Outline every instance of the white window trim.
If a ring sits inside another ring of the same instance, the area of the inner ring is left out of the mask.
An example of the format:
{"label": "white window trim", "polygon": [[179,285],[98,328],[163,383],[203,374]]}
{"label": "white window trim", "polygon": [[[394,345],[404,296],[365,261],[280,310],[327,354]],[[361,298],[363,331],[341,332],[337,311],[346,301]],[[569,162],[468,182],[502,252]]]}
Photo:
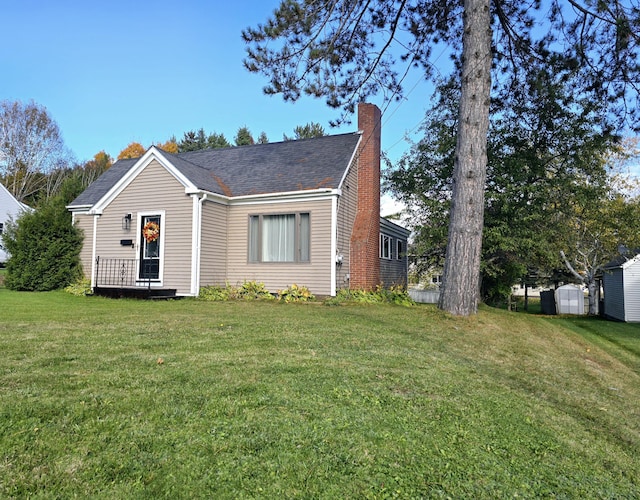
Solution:
{"label": "white window trim", "polygon": [[[249,214],[247,224],[247,264],[286,265],[298,264],[307,265],[311,263],[312,243],[312,215],[311,211],[301,210],[303,211],[267,213],[255,213]],[[262,254],[262,226],[264,217],[275,216],[285,216],[288,215],[295,215],[295,237],[294,260],[290,261],[264,261]],[[301,241],[300,222],[300,215],[307,214],[309,222],[309,233],[308,250],[309,256],[307,260],[300,260]],[[258,217],[258,236],[257,240],[258,248],[258,260],[251,260],[252,246],[254,243],[251,237],[251,222],[254,217]]]}
{"label": "white window trim", "polygon": [[[392,260],[393,250],[392,240],[393,240],[391,236],[381,233],[380,232],[380,236],[379,243],[380,241],[379,254],[380,258],[387,260]],[[385,255],[384,249],[388,249],[388,255]]]}

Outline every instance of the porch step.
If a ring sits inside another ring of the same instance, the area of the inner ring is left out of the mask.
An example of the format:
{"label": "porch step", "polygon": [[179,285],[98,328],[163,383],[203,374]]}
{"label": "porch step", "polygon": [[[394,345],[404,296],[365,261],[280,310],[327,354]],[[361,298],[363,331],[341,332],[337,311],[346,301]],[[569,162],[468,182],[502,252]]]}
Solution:
{"label": "porch step", "polygon": [[127,298],[148,299],[152,299],[156,300],[161,299],[173,299],[177,298],[176,293],[176,289],[156,288],[146,288],[134,287],[130,288],[114,287],[94,287],[94,294],[97,295],[112,298]]}

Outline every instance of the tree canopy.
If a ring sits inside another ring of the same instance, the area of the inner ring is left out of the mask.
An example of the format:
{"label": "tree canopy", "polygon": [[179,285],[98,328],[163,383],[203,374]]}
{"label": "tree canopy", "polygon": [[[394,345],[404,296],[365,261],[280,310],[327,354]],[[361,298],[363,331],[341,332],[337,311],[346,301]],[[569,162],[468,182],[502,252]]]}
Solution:
{"label": "tree canopy", "polygon": [[637,126],[640,73],[639,57],[640,9],[637,0],[620,0],[612,3],[588,0],[538,0],[523,4],[515,0],[466,0],[459,2],[444,0],[417,0],[352,2],[347,0],[284,0],[265,23],[242,31],[248,47],[244,65],[249,71],[263,73],[269,82],[263,90],[268,94],[281,94],[285,100],[297,100],[303,95],[325,98],[329,106],[352,113],[356,103],[382,92],[385,101],[403,98],[403,82],[413,67],[430,78],[436,72],[433,55],[448,50],[454,62],[453,73],[461,83],[458,114],[446,262],[440,307],[455,314],[468,315],[476,312],[480,269],[479,259],[483,228],[484,184],[486,174],[486,135],[491,97],[499,99],[519,90],[520,83],[529,72],[553,74],[576,73],[574,94],[606,105],[606,112],[600,115],[602,128]]}
{"label": "tree canopy", "polygon": [[296,126],[294,129],[294,137],[289,137],[285,134],[283,134],[283,139],[286,141],[291,140],[295,140],[312,138],[325,136],[326,134],[324,127],[320,124],[316,122],[308,122],[307,124],[303,125]]}
{"label": "tree canopy", "polygon": [[[626,184],[619,183],[616,173],[630,156],[634,155],[633,141],[629,141],[629,151],[622,151],[616,137],[607,131],[592,126],[593,116],[601,112],[599,105],[573,95],[570,81],[563,83],[544,74],[523,82],[523,91],[494,104],[488,139],[488,162],[485,198],[485,214],[481,266],[481,297],[490,302],[502,302],[511,292],[511,286],[533,270],[542,278],[565,266],[559,252],[564,250],[586,284],[592,283],[603,264],[616,257],[618,244],[639,248],[640,227],[633,222],[633,216],[640,217],[638,200],[625,193]],[[385,175],[385,186],[408,207],[416,234],[413,249],[424,271],[441,268],[447,241],[445,229],[448,222],[455,151],[456,109],[459,91],[458,81],[451,79],[440,84],[424,124],[424,137]],[[585,262],[593,264],[587,270]]]}
{"label": "tree canopy", "polygon": [[189,131],[184,133],[183,138],[178,144],[178,152],[182,152],[195,151],[203,149],[231,147],[231,145],[222,133],[216,133],[206,134],[203,128],[201,128],[197,131]]}
{"label": "tree canopy", "polygon": [[31,202],[35,199],[41,190],[48,188],[49,174],[66,169],[71,162],[71,155],[65,146],[59,127],[44,107],[34,102],[24,103],[17,101],[1,101],[0,106],[0,176],[7,188],[18,201]]}
{"label": "tree canopy", "polygon": [[234,139],[235,145],[237,146],[252,145],[256,143],[248,127],[246,126],[241,126],[238,130]]}
{"label": "tree canopy", "polygon": [[117,157],[118,160],[135,158],[139,158],[144,154],[146,150],[144,146],[138,142],[132,142],[119,153]]}

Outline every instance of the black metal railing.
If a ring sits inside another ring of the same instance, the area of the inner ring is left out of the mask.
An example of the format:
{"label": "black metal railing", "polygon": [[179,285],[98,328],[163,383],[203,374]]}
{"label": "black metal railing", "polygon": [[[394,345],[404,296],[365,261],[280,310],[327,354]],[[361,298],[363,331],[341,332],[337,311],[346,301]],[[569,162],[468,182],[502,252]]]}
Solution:
{"label": "black metal railing", "polygon": [[[148,261],[141,262],[137,259],[107,258],[96,257],[95,287],[114,287],[125,288],[146,286],[150,289],[153,279],[150,277],[152,274],[149,269],[144,269],[144,267],[154,265]],[[143,266],[142,273],[139,274],[145,278],[140,278],[138,274],[141,265]]]}

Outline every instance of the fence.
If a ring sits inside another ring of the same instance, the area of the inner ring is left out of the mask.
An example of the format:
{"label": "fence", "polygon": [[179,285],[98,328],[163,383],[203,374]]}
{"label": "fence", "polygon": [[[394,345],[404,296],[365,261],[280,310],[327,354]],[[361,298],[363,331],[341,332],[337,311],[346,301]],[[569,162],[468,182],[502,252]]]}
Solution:
{"label": "fence", "polygon": [[[150,278],[142,279],[138,278],[139,260],[137,259],[104,258],[96,257],[95,287],[109,287],[130,288],[143,286],[145,285],[150,289],[152,280]],[[150,276],[149,269],[143,269],[142,276]],[[147,266],[151,263],[143,261],[143,265]]]}

